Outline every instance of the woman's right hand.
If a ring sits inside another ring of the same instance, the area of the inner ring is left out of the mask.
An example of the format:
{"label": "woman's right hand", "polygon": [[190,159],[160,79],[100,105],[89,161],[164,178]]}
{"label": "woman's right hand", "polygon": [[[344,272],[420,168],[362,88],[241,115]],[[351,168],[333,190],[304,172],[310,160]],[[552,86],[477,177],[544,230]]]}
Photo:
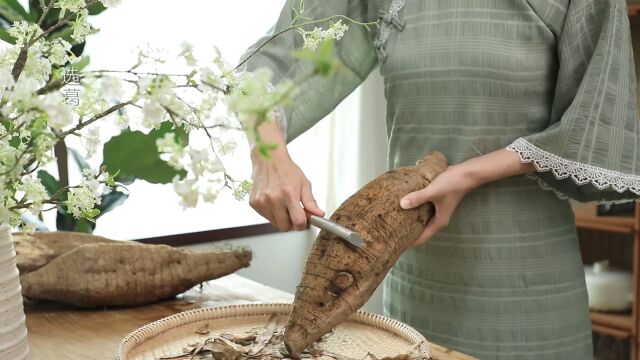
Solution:
{"label": "woman's right hand", "polygon": [[249,201],[251,207],[282,231],[303,230],[308,227],[308,219],[306,212],[319,216],[324,216],[324,212],[319,208],[312,194],[311,184],[299,167],[293,162],[288,153],[285,142],[276,123],[266,123],[261,126],[260,132],[263,141],[269,143],[275,143],[279,146],[271,152],[270,158],[265,158],[259,154],[256,148],[252,148],[251,155],[253,166],[253,172],[252,176],[253,184]]}

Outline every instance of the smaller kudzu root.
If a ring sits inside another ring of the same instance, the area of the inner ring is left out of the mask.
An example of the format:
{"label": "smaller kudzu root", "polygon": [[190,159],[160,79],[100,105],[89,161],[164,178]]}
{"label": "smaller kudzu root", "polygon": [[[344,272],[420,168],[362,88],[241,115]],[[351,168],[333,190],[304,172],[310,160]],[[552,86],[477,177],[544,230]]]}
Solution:
{"label": "smaller kudzu root", "polygon": [[55,258],[45,265],[21,277],[22,293],[28,299],[54,300],[82,307],[120,306],[146,304],[175,296],[203,282],[230,274],[249,265],[252,255],[251,251],[230,249],[224,251],[196,252],[160,245],[146,245],[133,242],[106,242],[79,246]]}

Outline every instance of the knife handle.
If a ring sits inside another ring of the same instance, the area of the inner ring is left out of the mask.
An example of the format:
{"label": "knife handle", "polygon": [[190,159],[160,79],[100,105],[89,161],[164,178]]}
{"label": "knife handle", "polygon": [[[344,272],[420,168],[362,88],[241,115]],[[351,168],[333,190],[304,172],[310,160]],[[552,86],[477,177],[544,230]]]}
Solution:
{"label": "knife handle", "polygon": [[357,233],[338,224],[324,218],[313,215],[311,215],[309,220],[311,225],[315,226],[321,229],[329,232],[348,242],[348,243],[359,248],[363,248],[366,244],[360,237]]}

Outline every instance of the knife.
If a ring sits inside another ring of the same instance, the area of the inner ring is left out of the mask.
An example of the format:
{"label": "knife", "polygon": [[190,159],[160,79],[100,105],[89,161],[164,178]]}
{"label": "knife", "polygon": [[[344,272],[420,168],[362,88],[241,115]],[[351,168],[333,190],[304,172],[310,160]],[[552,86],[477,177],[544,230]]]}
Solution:
{"label": "knife", "polygon": [[310,215],[310,224],[321,229],[329,232],[337,236],[348,243],[356,247],[361,249],[365,247],[366,245],[365,241],[355,232],[334,222],[318,216],[314,215]]}

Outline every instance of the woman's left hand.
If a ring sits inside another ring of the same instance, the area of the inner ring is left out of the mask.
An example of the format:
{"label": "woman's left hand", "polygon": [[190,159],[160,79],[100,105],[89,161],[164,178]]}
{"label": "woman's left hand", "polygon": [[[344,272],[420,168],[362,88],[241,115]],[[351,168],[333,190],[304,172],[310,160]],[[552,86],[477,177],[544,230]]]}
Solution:
{"label": "woman's left hand", "polygon": [[424,189],[408,194],[401,199],[400,205],[404,210],[418,207],[428,202],[434,203],[435,215],[428,222],[424,230],[415,242],[414,246],[423,244],[436,233],[448,225],[455,210],[460,202],[468,192],[484,184],[512,176],[526,174],[535,170],[534,165],[522,161],[517,153],[503,148],[484,155],[467,160],[459,164],[449,166],[444,172],[439,175]]}
{"label": "woman's left hand", "polygon": [[416,246],[423,244],[439,231],[448,225],[455,210],[460,202],[468,192],[472,190],[477,186],[470,175],[465,174],[463,165],[449,167],[424,189],[408,194],[401,199],[400,206],[404,209],[409,209],[418,207],[430,201],[434,206],[435,213],[429,221],[421,234],[413,245]]}

